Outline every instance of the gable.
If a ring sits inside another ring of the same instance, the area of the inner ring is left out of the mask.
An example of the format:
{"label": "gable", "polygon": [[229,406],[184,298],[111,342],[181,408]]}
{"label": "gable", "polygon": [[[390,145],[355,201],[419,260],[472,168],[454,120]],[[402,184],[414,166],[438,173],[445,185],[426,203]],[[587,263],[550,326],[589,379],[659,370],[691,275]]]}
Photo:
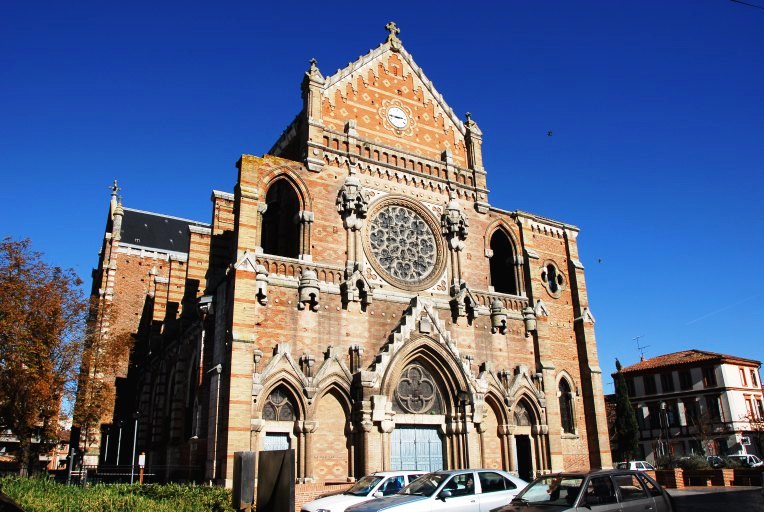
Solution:
{"label": "gable", "polygon": [[[387,42],[349,66],[326,79],[322,93],[321,113],[325,128],[337,132],[343,132],[348,121],[355,121],[355,128],[359,137],[382,145],[441,160],[444,150],[449,150],[456,165],[467,167],[467,154],[464,138],[465,130],[464,126],[404,48]],[[399,117],[390,117],[402,112],[405,119],[405,127]]]}

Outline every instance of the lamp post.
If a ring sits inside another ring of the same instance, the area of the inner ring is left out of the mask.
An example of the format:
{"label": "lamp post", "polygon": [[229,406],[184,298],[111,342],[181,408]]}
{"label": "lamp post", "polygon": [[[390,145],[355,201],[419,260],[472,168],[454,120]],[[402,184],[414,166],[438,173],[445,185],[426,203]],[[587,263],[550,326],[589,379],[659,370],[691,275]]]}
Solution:
{"label": "lamp post", "polygon": [[136,458],[137,433],[138,425],[138,419],[140,415],[140,411],[136,411],[133,415],[134,421],[134,430],[133,447],[131,463],[131,469],[130,484],[134,484],[134,478]]}
{"label": "lamp post", "polygon": [[116,465],[118,466],[120,462],[121,441],[122,437],[122,433],[123,421],[119,419],[118,424],[119,431],[118,434],[118,439],[117,452]]}
{"label": "lamp post", "polygon": [[103,431],[102,432],[102,438],[105,434],[106,439],[105,444],[103,462],[106,463],[108,458],[109,444],[110,439],[111,427],[105,427]]}

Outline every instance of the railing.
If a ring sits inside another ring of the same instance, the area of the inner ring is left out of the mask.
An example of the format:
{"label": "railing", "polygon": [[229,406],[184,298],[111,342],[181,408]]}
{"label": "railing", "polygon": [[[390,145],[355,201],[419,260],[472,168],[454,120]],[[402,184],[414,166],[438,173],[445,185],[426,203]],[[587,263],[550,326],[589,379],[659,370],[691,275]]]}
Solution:
{"label": "railing", "polygon": [[[69,483],[76,485],[125,483],[139,483],[142,469],[137,466],[123,465],[85,465],[72,471]],[[177,465],[148,465],[143,468],[143,483],[190,482],[201,482],[203,474],[203,468],[199,466]]]}

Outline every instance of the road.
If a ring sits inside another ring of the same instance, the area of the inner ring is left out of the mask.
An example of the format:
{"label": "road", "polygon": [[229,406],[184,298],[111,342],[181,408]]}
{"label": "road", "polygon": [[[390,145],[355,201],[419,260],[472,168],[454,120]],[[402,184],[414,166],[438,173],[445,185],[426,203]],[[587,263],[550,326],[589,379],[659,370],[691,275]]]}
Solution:
{"label": "road", "polygon": [[674,512],[764,512],[764,497],[761,487],[734,487],[730,488],[711,487],[707,488],[694,488],[683,490],[667,489],[672,498],[674,506]]}

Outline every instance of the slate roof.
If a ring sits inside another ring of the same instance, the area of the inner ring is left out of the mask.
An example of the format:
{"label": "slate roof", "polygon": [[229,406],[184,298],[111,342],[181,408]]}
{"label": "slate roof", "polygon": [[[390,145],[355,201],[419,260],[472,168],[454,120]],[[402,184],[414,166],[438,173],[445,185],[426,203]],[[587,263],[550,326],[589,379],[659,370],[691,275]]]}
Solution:
{"label": "slate roof", "polygon": [[163,251],[187,253],[189,245],[189,225],[209,228],[209,224],[191,220],[128,208],[124,208],[124,215],[121,230],[121,243]]}
{"label": "slate roof", "polygon": [[622,373],[628,373],[643,372],[654,369],[681,366],[697,366],[704,363],[725,363],[742,364],[759,367],[762,364],[758,361],[714,352],[691,349],[658,356],[643,360],[633,365],[622,368]]}

